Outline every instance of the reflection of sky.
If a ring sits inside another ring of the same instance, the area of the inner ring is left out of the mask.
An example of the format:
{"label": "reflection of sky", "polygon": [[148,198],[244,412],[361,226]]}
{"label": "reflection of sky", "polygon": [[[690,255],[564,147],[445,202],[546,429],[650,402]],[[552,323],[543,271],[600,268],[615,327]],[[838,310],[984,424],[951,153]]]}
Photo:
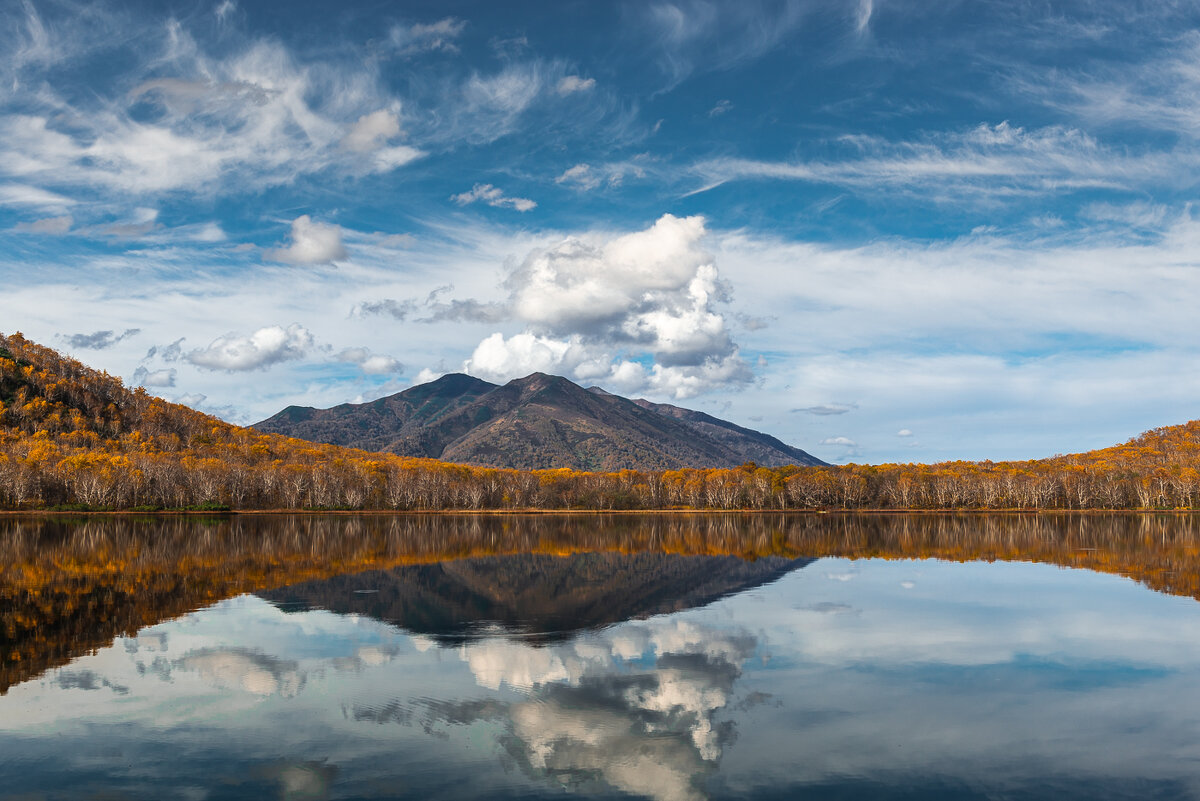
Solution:
{"label": "reflection of sky", "polygon": [[286,613],[252,596],[238,598],[152,628],[10,690],[0,701],[0,794],[46,791],[153,797],[237,798],[440,797],[627,793],[660,801],[839,789],[854,798],[941,792],[949,797],[1200,797],[1200,625],[1200,604],[1152,593],[1128,580],[1042,565],[825,560],[765,586],[697,610],[620,624],[545,646],[493,635],[445,649],[369,618],[320,612]]}

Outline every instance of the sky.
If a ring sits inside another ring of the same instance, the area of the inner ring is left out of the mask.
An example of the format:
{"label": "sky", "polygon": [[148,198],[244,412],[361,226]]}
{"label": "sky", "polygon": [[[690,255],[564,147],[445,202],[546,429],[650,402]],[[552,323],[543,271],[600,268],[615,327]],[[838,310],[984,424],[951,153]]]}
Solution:
{"label": "sky", "polygon": [[1106,446],[1197,415],[1200,215],[1193,209],[1200,161],[1200,6],[1166,2],[684,2],[340,2],[46,2],[9,0],[0,6],[0,333],[19,332],[152,392],[242,425],[290,406],[365,402],[457,370],[499,383],[542,370],[621,394],[695,408],[777,436],[828,461],[865,463],[1034,458]]}

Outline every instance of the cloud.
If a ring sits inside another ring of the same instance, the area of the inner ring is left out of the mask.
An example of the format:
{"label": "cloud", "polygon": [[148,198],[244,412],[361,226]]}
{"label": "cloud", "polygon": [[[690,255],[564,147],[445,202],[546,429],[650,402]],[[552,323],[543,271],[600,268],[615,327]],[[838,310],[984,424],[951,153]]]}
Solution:
{"label": "cloud", "polygon": [[294,220],[291,225],[290,244],[286,247],[267,251],[263,256],[268,260],[297,265],[307,265],[328,264],[347,258],[347,252],[343,244],[341,228],[337,225],[315,222],[307,215],[302,215]]}
{"label": "cloud", "polygon": [[[510,290],[507,306],[513,318],[527,324],[527,331],[507,337],[497,332],[483,341],[464,364],[464,370],[493,381],[539,371],[567,373],[581,380],[603,381],[626,392],[639,389],[686,398],[715,387],[745,384],[752,378],[716,306],[729,298],[712,258],[698,246],[705,233],[703,218],[665,215],[647,230],[616,236],[571,237],[552,246],[534,250],[510,272],[505,284]],[[648,365],[620,353],[648,354]]]}
{"label": "cloud", "polygon": [[820,444],[825,445],[842,446],[850,448],[856,448],[858,443],[844,436],[837,436],[824,439],[820,441]]}
{"label": "cloud", "polygon": [[504,321],[510,318],[510,311],[504,303],[483,302],[473,299],[453,299],[446,302],[435,302],[427,304],[429,316],[416,320],[423,323],[434,323],[446,321],[455,322],[486,323],[495,323]]}
{"label": "cloud", "polygon": [[207,395],[200,393],[190,393],[175,397],[174,402],[194,408],[196,408],[203,404],[207,399]]}
{"label": "cloud", "polygon": [[362,301],[351,308],[351,316],[358,317],[373,315],[389,316],[402,322],[418,312],[424,312],[425,316],[417,318],[416,322],[428,324],[446,322],[495,323],[509,319],[511,315],[506,304],[495,302],[484,302],[469,298],[444,301],[440,299],[442,295],[453,290],[453,285],[445,285],[434,290],[422,301],[411,299],[399,300],[387,298],[376,301]]}
{"label": "cloud", "polygon": [[[209,53],[182,23],[121,19],[108,12],[86,15],[91,32],[74,25],[43,28],[44,51],[57,54],[54,59],[83,59],[100,51],[112,62],[131,63],[126,72],[94,91],[66,93],[48,71],[51,61],[31,59],[29,80],[12,80],[12,112],[0,118],[0,181],[0,201],[63,209],[79,196],[121,203],[128,198],[167,192],[225,194],[290,184],[303,175],[389,170],[425,154],[414,147],[387,144],[397,103],[382,84],[377,69],[349,68],[344,54],[333,47],[322,60],[310,58],[302,64],[280,39],[220,36],[219,52]],[[124,50],[128,41],[137,41],[139,53],[132,57]],[[108,24],[118,27],[123,36],[109,36]]]}
{"label": "cloud", "polygon": [[405,145],[389,145],[390,140],[402,135],[398,114],[385,108],[362,116],[352,125],[342,141],[342,146],[349,151],[369,157],[372,171],[379,172],[386,172],[425,156],[427,153],[419,149]]}
{"label": "cloud", "polygon": [[643,179],[646,175],[646,167],[636,162],[615,162],[599,166],[582,163],[574,165],[555,178],[555,182],[581,191],[591,191],[603,185],[613,187],[622,184],[625,178],[630,175]]}
{"label": "cloud", "polygon": [[417,304],[411,300],[400,301],[393,299],[382,299],[378,301],[364,301],[355,305],[351,311],[351,316],[382,315],[389,316],[399,321],[403,321],[417,308]]}
{"label": "cloud", "polygon": [[285,329],[280,326],[264,327],[245,337],[230,333],[216,339],[207,348],[190,351],[183,357],[192,364],[209,370],[242,371],[264,369],[280,362],[304,358],[315,343],[313,337],[308,330],[298,324],[294,324]]}
{"label": "cloud", "polygon": [[912,430],[906,428],[900,430],[896,432],[896,437],[908,438],[914,436],[914,434]]}
{"label": "cloud", "polygon": [[557,94],[564,96],[575,93],[588,91],[594,88],[596,81],[592,78],[583,79],[575,75],[565,75],[558,83],[556,87]]}
{"label": "cloud", "polygon": [[461,105],[456,109],[459,119],[451,132],[452,136],[476,144],[487,143],[513,132],[521,118],[543,92],[552,71],[539,62],[509,65],[498,73],[486,76],[474,72],[464,83],[461,90]]}
{"label": "cloud", "polygon": [[822,416],[841,415],[858,408],[856,404],[823,404],[803,408],[793,409],[794,412],[801,412],[814,415]]}
{"label": "cloud", "polygon": [[144,367],[138,367],[133,374],[132,379],[134,384],[146,387],[174,387],[178,371],[174,368],[152,371]]}
{"label": "cloud", "polygon": [[874,194],[888,192],[910,194],[923,189],[922,198],[936,202],[957,202],[967,196],[989,204],[1007,198],[1085,189],[1138,189],[1148,182],[1178,184],[1180,163],[1200,165],[1200,152],[1141,152],[1107,147],[1092,136],[1076,128],[1059,125],[1027,130],[1004,121],[897,143],[870,136],[843,136],[837,142],[844,150],[843,158],[820,161],[775,162],[740,158],[718,158],[697,163],[690,168],[702,180],[701,192],[733,180],[789,180],[840,186]]}
{"label": "cloud", "polygon": [[588,352],[578,340],[563,340],[526,333],[522,333],[506,338],[498,332],[481,341],[463,365],[464,372],[489,380],[501,381],[535,372],[560,373],[572,370],[588,359]]}
{"label": "cloud", "polygon": [[860,35],[867,30],[874,12],[874,0],[859,0],[858,5],[855,11],[855,29]]}
{"label": "cloud", "polygon": [[733,106],[732,102],[727,99],[721,99],[708,112],[708,117],[715,117],[723,115],[732,110]]}
{"label": "cloud", "polygon": [[355,364],[361,367],[364,373],[375,375],[402,373],[405,366],[392,356],[380,354],[372,354],[369,348],[346,348],[335,356],[337,361]]}
{"label": "cloud", "polygon": [[182,344],[186,339],[181,337],[168,345],[160,347],[158,346],[152,346],[148,351],[142,361],[147,361],[157,356],[163,361],[169,363],[177,362],[183,355],[183,349]]}
{"label": "cloud", "polygon": [[13,230],[18,232],[53,235],[64,235],[70,231],[74,223],[73,217],[69,214],[55,217],[45,218],[26,223],[18,223]]}
{"label": "cloud", "polygon": [[507,196],[498,188],[490,184],[477,184],[470,191],[451,196],[451,200],[461,206],[481,201],[492,207],[503,208],[512,208],[521,212],[529,211],[536,207],[537,203],[529,199]]}
{"label": "cloud", "polygon": [[107,349],[128,338],[141,333],[141,329],[135,328],[125,329],[119,336],[111,330],[96,331],[90,334],[82,334],[65,335],[64,338],[70,347],[97,350]]}
{"label": "cloud", "polygon": [[589,164],[581,163],[568,169],[554,179],[556,183],[572,185],[583,190],[590,190],[598,187],[602,183]]}
{"label": "cloud", "polygon": [[448,17],[433,23],[393,26],[389,35],[390,42],[398,55],[406,56],[429,51],[458,52],[458,47],[455,41],[462,33],[466,26],[466,22],[452,17]]}
{"label": "cloud", "polygon": [[27,206],[51,210],[59,210],[75,204],[74,200],[63,195],[36,187],[23,184],[8,183],[0,185],[0,205]]}
{"label": "cloud", "polygon": [[342,141],[343,146],[355,152],[365,152],[377,149],[386,141],[399,135],[401,131],[398,117],[394,112],[387,110],[379,110],[360,117],[352,126]]}
{"label": "cloud", "polygon": [[100,235],[118,238],[140,238],[163,227],[157,220],[159,212],[155,209],[149,208],[138,208],[128,220],[122,222],[109,224],[90,229]]}
{"label": "cloud", "polygon": [[677,0],[640,4],[637,32],[643,39],[667,84],[658,91],[668,91],[696,72],[722,71],[754,60],[780,46],[801,22],[805,9],[802,3],[791,0],[776,2],[713,3],[705,0]]}

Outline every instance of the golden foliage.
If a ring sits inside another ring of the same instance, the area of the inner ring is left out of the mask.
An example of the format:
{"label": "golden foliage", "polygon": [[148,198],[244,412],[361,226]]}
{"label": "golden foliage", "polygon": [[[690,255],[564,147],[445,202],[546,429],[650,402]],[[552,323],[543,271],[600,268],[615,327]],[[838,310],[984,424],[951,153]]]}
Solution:
{"label": "golden foliage", "polygon": [[1125,444],[1088,453],[1024,462],[951,462],[929,465],[902,464],[764,468],[749,464],[737,469],[595,472],[561,470],[521,471],[467,466],[324,445],[246,429],[122,386],[120,381],[16,335],[0,338],[0,509],[34,509],[70,506],[91,509],[376,509],[380,510],[583,509],[1154,509],[1195,508],[1200,501],[1200,421],[1151,430]]}

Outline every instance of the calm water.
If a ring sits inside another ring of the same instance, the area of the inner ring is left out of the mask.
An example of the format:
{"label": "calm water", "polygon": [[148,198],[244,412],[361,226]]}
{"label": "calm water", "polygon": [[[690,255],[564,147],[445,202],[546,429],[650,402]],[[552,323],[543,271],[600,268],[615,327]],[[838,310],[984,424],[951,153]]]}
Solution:
{"label": "calm water", "polygon": [[197,799],[535,798],[1098,799],[1200,799],[1200,520],[1170,516],[1042,517],[342,517],[58,521],[0,518],[0,798]]}

